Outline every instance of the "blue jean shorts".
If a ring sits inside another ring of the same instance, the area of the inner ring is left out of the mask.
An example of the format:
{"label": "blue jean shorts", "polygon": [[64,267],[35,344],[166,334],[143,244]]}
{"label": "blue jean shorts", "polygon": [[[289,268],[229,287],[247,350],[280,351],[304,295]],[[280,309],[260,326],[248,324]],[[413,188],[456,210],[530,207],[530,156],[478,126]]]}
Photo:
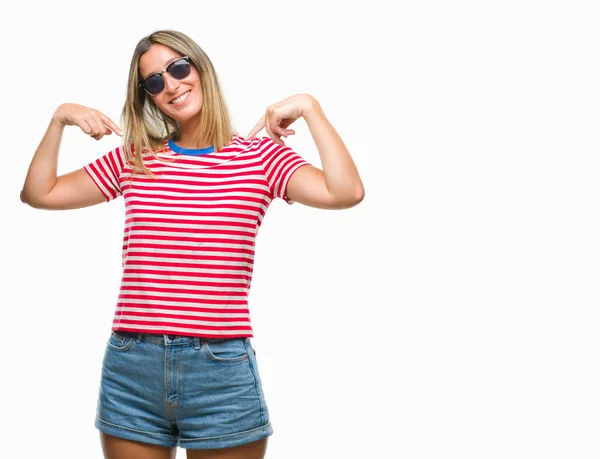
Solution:
{"label": "blue jean shorts", "polygon": [[258,370],[256,355],[249,338],[222,339],[119,331],[112,331],[108,340],[103,360],[95,423],[97,430],[125,439],[171,447],[179,446],[186,449],[203,449],[226,448],[248,443],[270,436],[273,432]]}

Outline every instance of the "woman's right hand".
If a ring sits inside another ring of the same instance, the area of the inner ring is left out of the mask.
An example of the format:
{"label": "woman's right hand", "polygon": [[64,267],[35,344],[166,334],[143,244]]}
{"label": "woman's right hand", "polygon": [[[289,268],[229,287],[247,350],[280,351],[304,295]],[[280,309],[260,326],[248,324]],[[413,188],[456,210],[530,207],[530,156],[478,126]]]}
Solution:
{"label": "woman's right hand", "polygon": [[65,103],[58,106],[52,118],[64,126],[71,126],[75,125],[80,127],[83,132],[89,135],[94,139],[99,140],[105,135],[110,135],[113,131],[118,135],[123,136],[123,132],[118,125],[100,111],[95,109],[77,104],[69,103]]}

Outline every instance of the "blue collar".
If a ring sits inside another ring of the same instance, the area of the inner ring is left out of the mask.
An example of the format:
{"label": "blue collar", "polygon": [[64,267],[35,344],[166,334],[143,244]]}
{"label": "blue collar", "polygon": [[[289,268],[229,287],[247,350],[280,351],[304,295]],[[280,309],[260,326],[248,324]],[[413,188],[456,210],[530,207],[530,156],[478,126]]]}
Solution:
{"label": "blue collar", "polygon": [[175,152],[186,155],[203,155],[208,154],[214,152],[214,145],[203,149],[188,149],[177,146],[171,136],[168,143],[170,149]]}

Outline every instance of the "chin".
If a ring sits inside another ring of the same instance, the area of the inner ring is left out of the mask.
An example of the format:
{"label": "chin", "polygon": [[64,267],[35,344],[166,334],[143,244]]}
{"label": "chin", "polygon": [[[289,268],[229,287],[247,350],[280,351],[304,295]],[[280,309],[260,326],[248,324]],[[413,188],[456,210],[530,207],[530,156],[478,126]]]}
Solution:
{"label": "chin", "polygon": [[161,110],[165,113],[172,118],[178,121],[187,121],[196,116],[198,116],[202,108],[202,106],[197,107],[193,106],[189,106],[184,110]]}
{"label": "chin", "polygon": [[181,123],[183,122],[187,122],[190,120],[194,118],[199,118],[200,110],[199,108],[197,111],[193,111],[189,114],[185,114],[179,113],[172,115],[170,115],[172,118]]}

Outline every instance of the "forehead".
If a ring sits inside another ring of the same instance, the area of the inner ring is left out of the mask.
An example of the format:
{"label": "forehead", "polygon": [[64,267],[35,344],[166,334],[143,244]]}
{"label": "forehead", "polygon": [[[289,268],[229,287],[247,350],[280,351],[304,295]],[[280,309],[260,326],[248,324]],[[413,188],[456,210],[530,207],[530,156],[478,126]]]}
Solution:
{"label": "forehead", "polygon": [[183,56],[177,52],[166,46],[158,44],[154,44],[139,58],[139,68],[141,76],[144,77],[153,73],[157,73],[163,71],[170,62]]}

